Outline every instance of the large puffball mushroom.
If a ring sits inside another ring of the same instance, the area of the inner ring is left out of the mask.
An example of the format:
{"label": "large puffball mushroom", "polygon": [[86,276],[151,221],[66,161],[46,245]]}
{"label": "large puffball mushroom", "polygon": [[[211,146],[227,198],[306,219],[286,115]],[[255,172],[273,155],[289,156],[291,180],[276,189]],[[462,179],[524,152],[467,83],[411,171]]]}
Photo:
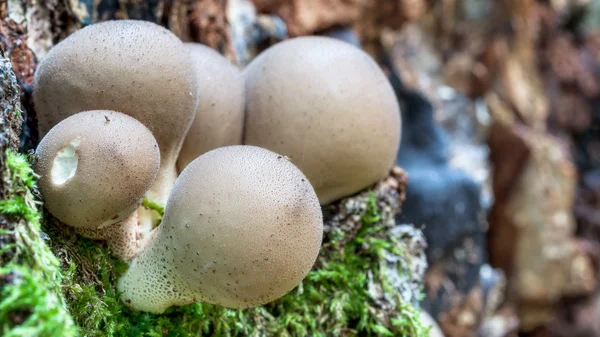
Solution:
{"label": "large puffball mushroom", "polygon": [[245,90],[243,77],[239,69],[219,53],[206,46],[196,43],[185,43],[186,47],[190,53],[195,64],[195,72],[198,79],[198,85],[202,98],[198,106],[194,121],[188,132],[182,147],[177,164],[179,171],[183,170],[192,160],[209,151],[221,147],[242,144],[245,102]]}
{"label": "large puffball mushroom", "polygon": [[244,72],[247,93],[246,100],[245,144],[263,147],[291,158],[312,183],[322,204],[327,204],[342,197],[355,193],[385,177],[393,165],[400,141],[400,110],[394,91],[383,72],[368,54],[350,44],[327,37],[300,37],[281,42],[267,49],[248,65]]}
{"label": "large puffball mushroom", "polygon": [[36,150],[36,158],[35,171],[40,177],[38,184],[46,207],[51,214],[67,225],[79,229],[89,237],[108,240],[117,255],[126,258],[135,254],[137,225],[135,211],[157,176],[160,163],[160,155],[157,143],[151,132],[137,120],[127,115],[112,111],[99,110],[82,112],[67,118],[52,128],[41,141]]}
{"label": "large puffball mushroom", "polygon": [[245,308],[265,304],[282,296],[299,284],[314,264],[321,246],[323,225],[320,205],[312,186],[300,170],[284,157],[265,149],[249,146],[231,146],[210,151],[193,161],[181,174],[167,203],[162,223],[144,251],[133,261],[127,272],[118,282],[123,301],[135,310],[160,313],[170,306],[202,301],[234,308]]}
{"label": "large puffball mushroom", "polygon": [[177,176],[176,162],[184,137],[192,122],[198,101],[197,81],[189,54],[180,40],[165,28],[150,22],[130,20],[119,20],[94,24],[77,31],[51,49],[41,62],[35,74],[33,95],[39,122],[39,132],[43,135],[65,118],[81,111],[102,109],[118,111],[134,117],[148,127],[158,142],[161,156],[161,167],[154,185],[148,193],[148,198],[163,205]]}

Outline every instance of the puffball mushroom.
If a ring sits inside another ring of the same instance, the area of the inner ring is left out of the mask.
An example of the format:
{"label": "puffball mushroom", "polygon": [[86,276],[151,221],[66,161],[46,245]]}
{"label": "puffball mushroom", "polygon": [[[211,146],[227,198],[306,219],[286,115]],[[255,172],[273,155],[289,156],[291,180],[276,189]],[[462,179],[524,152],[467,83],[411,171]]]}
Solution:
{"label": "puffball mushroom", "polygon": [[323,225],[320,205],[312,186],[300,170],[284,157],[265,149],[249,146],[231,146],[217,149],[202,155],[185,168],[176,182],[167,204],[162,222],[146,248],[132,263],[127,272],[119,281],[118,288],[125,303],[135,310],[157,313],[162,313],[167,307],[202,301],[234,308],[245,308],[265,304],[282,296],[299,284],[314,264],[321,246]]}
{"label": "puffball mushroom", "polygon": [[189,54],[179,39],[166,29],[154,23],[131,20],[119,20],[94,24],[77,31],[51,49],[41,62],[35,74],[33,95],[39,122],[39,131],[42,136],[62,120],[81,111],[103,109],[118,111],[136,118],[150,130],[158,142],[161,156],[161,167],[154,185],[148,193],[148,198],[163,205],[176,178],[176,161],[186,133],[191,125],[198,102],[197,80]]}
{"label": "puffball mushroom", "polygon": [[381,69],[368,54],[348,43],[325,37],[299,37],[279,43],[266,50],[250,63],[244,72],[246,83],[246,99],[245,144],[263,147],[291,158],[312,183],[322,205],[359,191],[385,177],[393,165],[399,145],[401,124],[399,106],[394,91]]}
{"label": "puffball mushroom", "polygon": [[185,47],[190,53],[195,64],[195,73],[198,78],[198,83],[202,97],[197,109],[194,121],[188,132],[182,147],[177,164],[179,171],[183,170],[192,160],[209,151],[221,147],[242,144],[245,102],[245,88],[242,74],[230,61],[217,52],[206,46],[196,43],[186,43]]}
{"label": "puffball mushroom", "polygon": [[126,258],[132,256],[137,248],[137,223],[135,213],[145,194],[156,178],[160,163],[160,155],[157,143],[150,130],[134,118],[118,112],[101,110],[78,113],[60,122],[47,133],[37,147],[35,170],[40,177],[38,185],[48,211],[58,219],[67,225],[78,229],[91,238],[108,240],[116,254]]}

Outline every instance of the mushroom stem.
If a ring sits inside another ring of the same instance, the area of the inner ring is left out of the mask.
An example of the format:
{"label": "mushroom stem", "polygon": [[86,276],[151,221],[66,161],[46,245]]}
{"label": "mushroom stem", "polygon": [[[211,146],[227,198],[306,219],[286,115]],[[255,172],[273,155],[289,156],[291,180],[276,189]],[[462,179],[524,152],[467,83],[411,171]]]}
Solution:
{"label": "mushroom stem", "polygon": [[161,218],[160,214],[156,211],[147,208],[141,205],[137,210],[138,220],[138,224],[142,233],[146,235],[156,228]]}
{"label": "mushroom stem", "polygon": [[157,220],[152,211],[147,210],[144,206],[140,206],[137,210],[133,212],[126,218],[114,224],[94,229],[86,228],[74,228],[76,233],[90,239],[106,241],[112,252],[116,256],[126,261],[130,261],[136,257],[145,247],[156,230],[153,225]]}
{"label": "mushroom stem", "polygon": [[[133,310],[159,314],[164,312],[167,308],[173,305],[183,305],[204,300],[195,295],[186,287],[179,274],[173,271],[178,267],[173,266],[172,259],[164,250],[164,244],[162,245],[156,240],[151,240],[141,254],[131,263],[127,272],[118,282],[118,289],[125,304]],[[137,287],[132,285],[148,284],[148,280],[152,280],[152,289],[150,290],[144,287]],[[160,254],[163,258],[157,259],[155,258],[156,254]],[[160,232],[162,226],[157,229]],[[160,236],[159,233],[155,235]]]}
{"label": "mushroom stem", "polygon": [[[167,201],[172,188],[177,178],[177,170],[175,164],[175,159],[169,160],[169,158],[161,158],[161,167],[153,184],[150,188],[146,193],[146,197],[150,200],[164,207]],[[156,225],[156,219],[154,219],[153,224]]]}
{"label": "mushroom stem", "polygon": [[86,228],[74,228],[77,233],[87,238],[95,240],[105,240],[115,255],[127,261],[133,259],[141,250],[143,241],[142,238],[149,236],[141,234],[138,224],[138,212],[136,211],[126,218],[114,224],[96,229]]}

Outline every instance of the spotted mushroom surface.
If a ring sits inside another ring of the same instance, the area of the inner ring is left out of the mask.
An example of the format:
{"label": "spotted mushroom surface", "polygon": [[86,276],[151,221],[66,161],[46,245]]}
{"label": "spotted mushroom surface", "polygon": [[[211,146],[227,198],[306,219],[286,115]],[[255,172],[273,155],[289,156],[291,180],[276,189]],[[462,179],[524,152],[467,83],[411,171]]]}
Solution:
{"label": "spotted mushroom surface", "polygon": [[320,250],[323,226],[321,210],[317,197],[308,179],[285,157],[261,148],[250,146],[232,146],[210,151],[192,162],[179,176],[167,205],[163,221],[148,246],[133,263],[119,283],[123,301],[138,311],[163,312],[169,305],[178,305],[199,301],[213,303],[233,308],[246,308],[265,304],[282,296],[298,285],[312,267]]}
{"label": "spotted mushroom surface", "polygon": [[140,204],[146,192],[153,183],[159,169],[160,155],[157,143],[149,129],[130,116],[114,111],[97,110],[78,113],[60,122],[46,134],[36,149],[36,160],[35,171],[40,177],[38,184],[46,208],[57,218],[67,225],[78,228],[93,229],[113,224],[129,216]]}
{"label": "spotted mushroom surface", "polygon": [[184,137],[192,122],[198,101],[197,79],[194,73],[191,59],[182,42],[168,30],[154,23],[134,20],[118,20],[93,24],[75,32],[52,48],[41,61],[35,75],[33,96],[39,122],[39,131],[42,136],[63,119],[82,111],[102,109],[118,111],[134,117],[145,125],[152,132],[158,143],[161,155],[161,168],[148,197],[161,204],[165,203],[176,176],[176,162]]}

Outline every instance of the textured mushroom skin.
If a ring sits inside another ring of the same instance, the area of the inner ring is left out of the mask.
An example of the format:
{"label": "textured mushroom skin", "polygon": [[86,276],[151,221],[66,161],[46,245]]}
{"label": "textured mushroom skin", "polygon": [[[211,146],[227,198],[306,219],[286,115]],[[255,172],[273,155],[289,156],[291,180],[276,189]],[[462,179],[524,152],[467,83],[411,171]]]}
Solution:
{"label": "textured mushroom skin", "polygon": [[96,240],[102,240],[106,241],[111,250],[112,254],[126,261],[129,261],[139,254],[151,236],[151,231],[146,232],[144,228],[138,224],[138,212],[134,211],[126,218],[112,225],[96,229],[86,228],[75,228],[76,232],[84,237]]}
{"label": "textured mushroom skin", "polygon": [[245,88],[242,74],[230,61],[217,52],[206,46],[195,43],[185,43],[186,48],[190,53],[195,64],[196,74],[198,78],[199,91],[202,98],[199,104],[194,121],[187,134],[180,153],[177,165],[180,172],[194,159],[211,150],[221,147],[242,144],[245,102]]}
{"label": "textured mushroom skin", "polygon": [[[93,229],[114,224],[130,215],[139,205],[145,193],[153,183],[159,169],[160,157],[157,143],[152,134],[145,126],[133,118],[124,114],[112,111],[98,110],[82,112],[62,121],[46,134],[36,149],[36,159],[35,171],[40,177],[38,184],[44,200],[45,206],[53,215],[64,223],[72,227]],[[61,184],[57,184],[53,181],[51,172],[58,152],[76,143],[74,150],[78,158],[74,175]]]}
{"label": "textured mushroom skin", "polygon": [[291,158],[312,183],[323,205],[361,190],[383,178],[392,166],[399,146],[401,124],[399,106],[392,87],[378,65],[363,51],[347,43],[324,37],[301,37],[279,43],[260,54],[244,71],[246,86],[246,114],[244,143],[266,148]]}
{"label": "textured mushroom skin", "polygon": [[147,247],[134,261],[119,283],[119,290],[123,292],[122,300],[134,309],[149,312],[161,313],[169,306],[204,301],[234,308],[245,308],[265,304],[278,298],[297,286],[314,264],[321,245],[323,224],[321,211],[317,196],[306,177],[287,159],[268,150],[249,146],[231,146],[208,152],[191,163],[178,178],[166,207],[165,215],[158,230]]}
{"label": "textured mushroom skin", "polygon": [[42,136],[58,123],[69,116],[82,111],[102,109],[118,111],[136,118],[151,130],[159,145],[161,153],[161,168],[155,184],[149,192],[149,198],[161,204],[165,203],[170,189],[176,177],[176,160],[185,135],[191,124],[198,101],[197,80],[192,68],[193,64],[181,41],[169,31],[153,23],[133,20],[119,20],[94,24],[77,31],[54,47],[41,61],[34,78],[34,101],[39,121],[39,131]]}

